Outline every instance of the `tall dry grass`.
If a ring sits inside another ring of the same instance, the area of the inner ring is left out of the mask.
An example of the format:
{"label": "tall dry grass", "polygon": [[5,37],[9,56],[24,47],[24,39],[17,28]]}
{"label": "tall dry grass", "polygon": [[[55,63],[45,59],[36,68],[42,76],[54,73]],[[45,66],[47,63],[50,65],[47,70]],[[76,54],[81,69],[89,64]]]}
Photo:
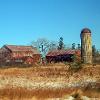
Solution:
{"label": "tall dry grass", "polygon": [[4,100],[4,98],[7,98],[7,100],[48,100],[48,97],[50,100],[54,100],[52,99],[49,98],[62,98],[61,100],[63,100],[63,98],[67,98],[69,96],[71,96],[77,99],[74,100],[82,100],[78,98],[81,98],[82,96],[86,96],[90,98],[95,98],[93,97],[98,98],[100,98],[100,92],[95,90],[88,90],[84,91],[84,89],[75,88],[55,89],[49,89],[43,90],[45,89],[29,90],[24,88],[18,87],[20,88],[10,88],[0,89],[0,100]]}
{"label": "tall dry grass", "polygon": [[16,100],[28,99],[32,99],[34,97],[38,99],[36,100],[44,100],[50,98],[62,98],[64,95],[71,94],[73,90],[76,90],[74,89],[69,88],[71,89],[41,89],[29,90],[24,88],[18,87],[20,88],[10,88],[0,89],[0,97],[1,99],[0,100],[5,97],[9,99],[9,100],[13,100],[18,99]]}
{"label": "tall dry grass", "polygon": [[[8,76],[12,78],[12,76],[16,77],[20,76],[23,77],[27,77],[29,79],[34,78],[36,79],[40,82],[42,81],[38,79],[42,79],[36,77],[43,77],[41,78],[45,80],[52,80],[52,78],[55,78],[55,81],[59,76],[59,78],[63,78],[64,77],[65,81],[66,80],[71,77],[73,76],[76,80],[75,81],[79,78],[78,77],[80,78],[85,75],[93,77],[97,77],[95,78],[100,79],[100,67],[85,67],[77,73],[73,73],[72,76],[68,70],[68,67],[63,65],[60,65],[60,66],[56,64],[57,65],[52,65],[36,67],[35,66],[28,68],[14,68],[0,69],[0,74],[4,79],[7,75]],[[18,87],[12,87],[8,86],[2,89],[0,89],[0,100],[30,100],[28,99],[33,100],[31,99],[36,100],[34,99],[40,100],[44,100],[48,98],[62,98],[67,96],[65,95],[73,95],[77,94],[80,95],[78,96],[83,95],[91,97],[100,97],[100,92],[96,90],[92,90],[90,89],[86,90],[82,89],[80,90],[81,92],[78,91],[78,89],[74,88],[75,89],[71,88],[67,88],[49,89],[51,88],[47,89],[30,89],[30,90],[26,88]]]}

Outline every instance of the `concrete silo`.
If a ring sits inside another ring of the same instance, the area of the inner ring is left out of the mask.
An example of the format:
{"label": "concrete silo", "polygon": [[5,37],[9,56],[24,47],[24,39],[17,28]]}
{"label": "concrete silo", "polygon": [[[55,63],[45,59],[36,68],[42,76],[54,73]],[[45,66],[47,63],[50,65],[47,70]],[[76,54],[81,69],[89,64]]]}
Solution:
{"label": "concrete silo", "polygon": [[91,30],[87,28],[84,28],[81,32],[80,37],[81,35],[81,56],[83,63],[90,64],[92,64],[92,43],[91,34]]}

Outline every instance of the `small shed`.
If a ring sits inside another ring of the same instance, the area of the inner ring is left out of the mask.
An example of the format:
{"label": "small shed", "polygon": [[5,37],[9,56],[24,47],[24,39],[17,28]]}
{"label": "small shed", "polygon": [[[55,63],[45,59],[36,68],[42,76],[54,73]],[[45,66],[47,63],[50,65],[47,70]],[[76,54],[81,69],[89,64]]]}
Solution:
{"label": "small shed", "polygon": [[55,62],[55,63],[58,62],[73,62],[74,60],[74,55],[80,56],[81,54],[80,50],[52,50],[51,52],[50,50],[46,56],[46,59],[48,63]]}

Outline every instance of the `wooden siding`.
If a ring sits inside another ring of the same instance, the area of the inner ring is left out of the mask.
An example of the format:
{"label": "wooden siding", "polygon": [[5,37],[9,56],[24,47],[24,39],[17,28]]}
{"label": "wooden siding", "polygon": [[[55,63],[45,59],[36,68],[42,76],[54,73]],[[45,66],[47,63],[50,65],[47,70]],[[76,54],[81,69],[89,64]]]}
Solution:
{"label": "wooden siding", "polygon": [[[12,63],[10,64],[14,63],[12,64],[17,63],[30,64],[32,64],[40,62],[41,56],[40,54],[34,54],[34,49],[33,51],[28,49],[28,51],[24,50],[20,51],[22,50],[20,48],[19,52],[18,50],[11,50],[5,46],[3,46],[0,51],[0,63],[5,63],[3,64],[8,63]],[[21,48],[21,46],[19,47]],[[24,47],[22,48],[24,49]]]}
{"label": "wooden siding", "polygon": [[75,60],[73,56],[76,55],[79,61],[81,57],[81,53],[80,50],[55,50],[53,51],[48,52],[48,55],[47,53],[46,58],[47,62],[51,63],[52,62],[73,62]]}

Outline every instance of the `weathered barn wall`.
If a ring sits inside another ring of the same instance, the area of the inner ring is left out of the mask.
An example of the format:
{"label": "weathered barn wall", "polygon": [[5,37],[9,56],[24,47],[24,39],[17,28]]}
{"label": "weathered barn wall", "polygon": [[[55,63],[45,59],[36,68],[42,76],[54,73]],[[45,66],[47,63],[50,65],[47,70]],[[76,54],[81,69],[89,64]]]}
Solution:
{"label": "weathered barn wall", "polygon": [[37,49],[35,47],[35,49],[30,46],[17,46],[13,45],[15,46],[9,45],[11,46],[8,45],[7,47],[6,45],[2,47],[0,51],[0,63],[5,64],[17,64],[15,63],[19,64],[17,63],[22,64],[32,64],[40,62],[41,56],[39,52],[35,50]]}
{"label": "weathered barn wall", "polygon": [[74,61],[74,57],[73,56],[75,55],[80,58],[81,53],[80,50],[56,50],[48,52],[48,54],[46,56],[47,63],[48,61],[49,63],[52,62],[73,62]]}

